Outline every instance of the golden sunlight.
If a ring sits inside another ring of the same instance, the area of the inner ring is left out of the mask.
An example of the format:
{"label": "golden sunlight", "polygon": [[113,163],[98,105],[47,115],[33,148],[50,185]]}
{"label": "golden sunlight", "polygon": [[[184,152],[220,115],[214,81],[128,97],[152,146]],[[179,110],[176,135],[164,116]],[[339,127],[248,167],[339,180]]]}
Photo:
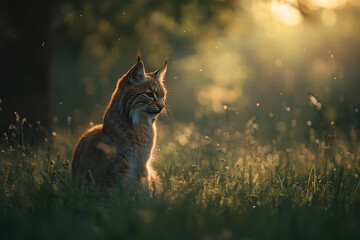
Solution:
{"label": "golden sunlight", "polygon": [[299,10],[291,5],[286,3],[276,1],[272,1],[269,6],[272,15],[275,20],[282,22],[288,25],[296,25],[303,21],[303,18]]}
{"label": "golden sunlight", "polygon": [[346,5],[347,1],[348,0],[309,0],[308,3],[310,8],[315,8],[315,9],[320,7],[323,8],[328,8],[333,9],[338,8],[342,8]]}
{"label": "golden sunlight", "polygon": [[337,19],[336,14],[333,10],[329,9],[325,9],[322,11],[321,18],[324,24],[328,26],[332,26],[335,25]]}

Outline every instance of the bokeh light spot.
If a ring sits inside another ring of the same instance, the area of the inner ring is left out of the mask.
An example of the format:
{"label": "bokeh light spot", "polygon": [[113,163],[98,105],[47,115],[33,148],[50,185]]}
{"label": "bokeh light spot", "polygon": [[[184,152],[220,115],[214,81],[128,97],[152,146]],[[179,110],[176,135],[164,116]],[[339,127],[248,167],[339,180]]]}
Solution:
{"label": "bokeh light spot", "polygon": [[328,26],[334,26],[336,22],[337,18],[335,12],[333,10],[329,9],[325,9],[322,11],[321,18],[323,23]]}
{"label": "bokeh light spot", "polygon": [[276,1],[272,1],[269,7],[272,15],[275,20],[279,21],[288,25],[296,25],[303,21],[303,18],[299,10],[288,4]]}

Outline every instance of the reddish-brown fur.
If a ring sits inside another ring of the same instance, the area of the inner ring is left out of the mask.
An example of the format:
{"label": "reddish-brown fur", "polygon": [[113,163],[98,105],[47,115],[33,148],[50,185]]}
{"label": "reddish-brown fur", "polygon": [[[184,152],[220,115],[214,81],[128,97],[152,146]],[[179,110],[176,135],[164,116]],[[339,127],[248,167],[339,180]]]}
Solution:
{"label": "reddish-brown fur", "polygon": [[163,79],[167,69],[167,63],[160,69],[152,73],[145,73],[144,66],[138,54],[138,63],[133,66],[119,81],[108,106],[104,114],[103,123],[95,126],[86,131],[80,138],[75,148],[72,165],[73,180],[80,180],[84,179],[88,182],[93,181],[103,183],[116,183],[117,178],[129,183],[141,183],[147,186],[154,178],[154,173],[150,163],[153,148],[155,144],[156,132],[155,122],[158,115],[165,106],[166,90],[163,83]]}

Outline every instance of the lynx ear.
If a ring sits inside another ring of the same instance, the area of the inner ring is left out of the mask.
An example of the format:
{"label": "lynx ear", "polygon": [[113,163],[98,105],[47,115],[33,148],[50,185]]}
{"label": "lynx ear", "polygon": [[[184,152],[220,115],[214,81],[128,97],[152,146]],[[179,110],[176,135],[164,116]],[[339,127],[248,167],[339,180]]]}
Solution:
{"label": "lynx ear", "polygon": [[143,83],[147,80],[145,76],[145,70],[143,62],[138,57],[138,63],[137,63],[129,70],[128,79],[129,83],[132,85],[139,85]]}
{"label": "lynx ear", "polygon": [[155,77],[161,82],[165,81],[164,80],[165,75],[167,71],[167,69],[168,59],[166,59],[164,66],[159,69],[158,70],[154,72]]}

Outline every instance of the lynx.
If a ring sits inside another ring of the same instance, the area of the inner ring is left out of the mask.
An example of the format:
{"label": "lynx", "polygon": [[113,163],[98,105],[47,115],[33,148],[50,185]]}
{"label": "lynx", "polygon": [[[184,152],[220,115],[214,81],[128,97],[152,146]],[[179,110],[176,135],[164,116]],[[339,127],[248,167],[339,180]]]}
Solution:
{"label": "lynx", "polygon": [[72,164],[72,173],[74,181],[96,182],[106,184],[116,184],[118,180],[126,184],[138,183],[142,186],[147,186],[155,180],[156,175],[151,166],[152,154],[156,138],[156,120],[159,115],[165,109],[166,91],[163,81],[167,70],[167,58],[163,67],[151,73],[146,73],[141,57],[140,53],[138,53],[137,62],[130,70],[119,79],[115,90],[103,116],[103,122],[87,130],[80,138],[75,148]]}

